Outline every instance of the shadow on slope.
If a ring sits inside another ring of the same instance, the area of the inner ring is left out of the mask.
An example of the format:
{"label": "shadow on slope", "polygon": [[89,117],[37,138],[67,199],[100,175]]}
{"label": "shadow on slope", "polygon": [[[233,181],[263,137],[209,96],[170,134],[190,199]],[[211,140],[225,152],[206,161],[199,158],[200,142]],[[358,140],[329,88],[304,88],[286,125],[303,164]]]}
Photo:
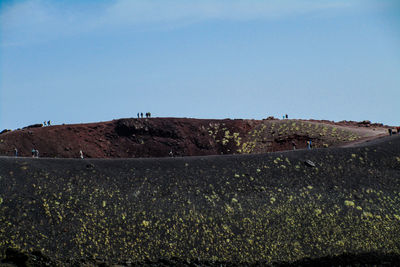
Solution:
{"label": "shadow on slope", "polygon": [[[198,259],[184,260],[178,258],[164,259],[160,259],[156,261],[144,261],[133,264],[135,266],[183,266],[181,267],[190,266],[194,267],[201,266],[219,267],[224,266],[266,266],[282,267],[301,266],[387,266],[396,266],[400,261],[400,256],[395,254],[385,254],[370,252],[372,253],[350,254],[345,254],[312,259],[308,258],[302,259],[291,263],[285,262],[277,262],[270,264],[261,261],[249,264],[243,263],[238,263],[214,261],[203,261]],[[131,261],[119,262],[107,262],[103,260],[84,259],[64,261],[65,262],[55,261],[44,255],[39,251],[35,251],[31,253],[22,252],[14,249],[6,249],[0,259],[0,266],[8,267],[17,266],[44,267],[42,266],[100,266],[104,267],[113,266],[133,266]]]}

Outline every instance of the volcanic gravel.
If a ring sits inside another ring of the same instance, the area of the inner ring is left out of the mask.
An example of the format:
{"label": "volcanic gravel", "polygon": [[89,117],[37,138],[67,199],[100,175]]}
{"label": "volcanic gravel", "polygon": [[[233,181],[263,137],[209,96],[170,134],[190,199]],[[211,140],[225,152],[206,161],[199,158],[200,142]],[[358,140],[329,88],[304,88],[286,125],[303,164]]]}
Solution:
{"label": "volcanic gravel", "polygon": [[[22,258],[22,263],[60,265],[98,264],[179,265],[186,266],[211,265],[248,265],[328,263],[332,265],[353,264],[369,264],[394,265],[400,254],[400,136],[396,135],[356,147],[288,151],[265,154],[135,159],[100,159],[0,158],[0,245],[3,262],[14,263]],[[306,164],[307,159],[316,165]]]}

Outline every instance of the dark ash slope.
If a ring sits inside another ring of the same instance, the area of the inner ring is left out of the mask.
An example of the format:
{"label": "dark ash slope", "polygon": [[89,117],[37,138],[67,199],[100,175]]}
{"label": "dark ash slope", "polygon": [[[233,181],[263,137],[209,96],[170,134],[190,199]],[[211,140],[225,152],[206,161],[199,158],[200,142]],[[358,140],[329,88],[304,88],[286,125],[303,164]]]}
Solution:
{"label": "dark ash slope", "polygon": [[[86,258],[98,258],[118,262],[169,259],[212,261],[219,261],[231,263],[258,262],[271,263],[279,261],[293,262],[308,257],[316,258],[350,253],[357,254],[372,252],[382,254],[400,255],[400,136],[394,136],[366,146],[350,148],[338,148],[253,155],[210,156],[204,157],[94,160],[60,159],[0,158],[0,245],[29,251],[42,250],[44,254],[58,260]],[[305,164],[304,160],[311,160],[316,166],[312,167]]]}

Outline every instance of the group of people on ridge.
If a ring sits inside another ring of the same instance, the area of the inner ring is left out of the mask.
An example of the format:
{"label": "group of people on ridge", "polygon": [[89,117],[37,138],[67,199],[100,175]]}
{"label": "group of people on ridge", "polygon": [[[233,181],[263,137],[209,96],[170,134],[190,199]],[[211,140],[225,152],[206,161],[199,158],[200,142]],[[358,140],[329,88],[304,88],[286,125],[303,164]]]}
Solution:
{"label": "group of people on ridge", "polygon": [[[150,112],[146,112],[145,114],[146,118],[150,118],[151,117],[151,113]],[[137,117],[139,118],[143,118],[143,113],[141,112],[142,113],[137,113]]]}

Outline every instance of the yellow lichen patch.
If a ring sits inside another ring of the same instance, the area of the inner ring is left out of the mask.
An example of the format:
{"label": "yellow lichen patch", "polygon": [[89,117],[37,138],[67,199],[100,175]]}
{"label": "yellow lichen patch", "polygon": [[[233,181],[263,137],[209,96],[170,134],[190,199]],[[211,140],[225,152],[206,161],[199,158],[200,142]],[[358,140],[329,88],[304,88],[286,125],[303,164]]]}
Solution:
{"label": "yellow lichen patch", "polygon": [[365,218],[373,218],[373,214],[370,212],[365,211],[362,213],[362,217]]}
{"label": "yellow lichen patch", "polygon": [[142,224],[144,227],[148,227],[150,225],[150,221],[144,220],[143,219]]}
{"label": "yellow lichen patch", "polygon": [[355,205],[355,203],[354,202],[349,200],[345,200],[345,205],[347,206],[354,207]]}
{"label": "yellow lichen patch", "polygon": [[225,211],[228,213],[233,213],[234,211],[234,210],[230,205],[226,204],[225,207]]}
{"label": "yellow lichen patch", "polygon": [[320,215],[322,212],[322,210],[320,209],[315,209],[315,212],[316,216]]}
{"label": "yellow lichen patch", "polygon": [[369,188],[367,190],[366,188],[366,193],[370,194],[371,193],[373,192],[373,189]]}

